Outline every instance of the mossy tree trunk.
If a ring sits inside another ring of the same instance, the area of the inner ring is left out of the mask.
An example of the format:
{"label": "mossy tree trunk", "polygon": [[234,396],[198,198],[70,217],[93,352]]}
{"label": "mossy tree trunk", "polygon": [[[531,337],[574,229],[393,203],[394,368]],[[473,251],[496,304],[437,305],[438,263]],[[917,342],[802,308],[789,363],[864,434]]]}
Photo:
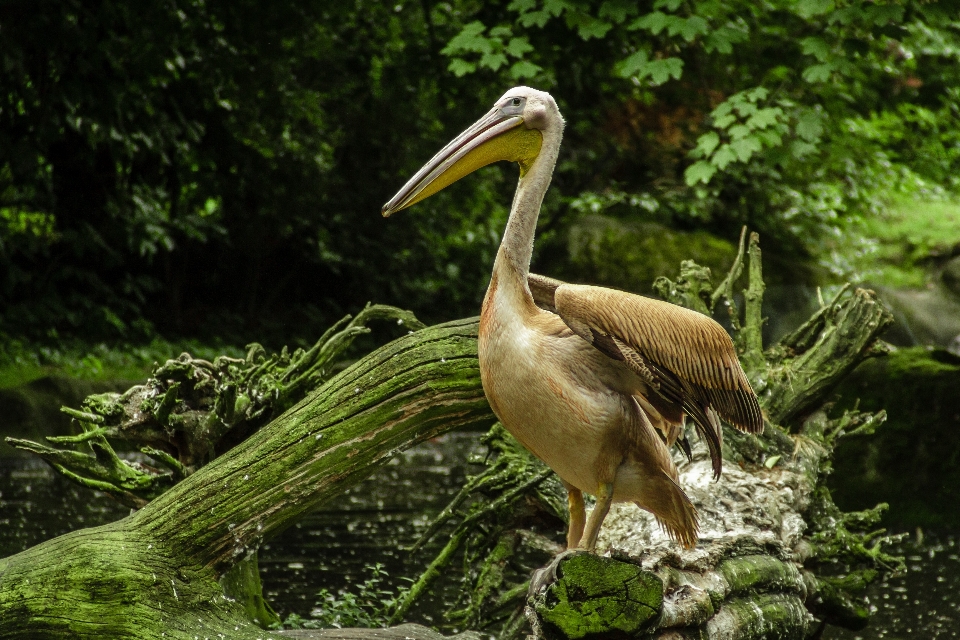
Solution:
{"label": "mossy tree trunk", "polygon": [[183,480],[127,518],[108,525],[72,532],[0,561],[0,638],[194,638],[198,637],[263,638],[272,636],[250,622],[244,605],[226,596],[219,580],[229,570],[305,512],[345,491],[402,449],[450,429],[489,424],[493,419],[481,389],[476,354],[476,319],[469,319],[425,329],[397,340],[362,359],[242,443]]}

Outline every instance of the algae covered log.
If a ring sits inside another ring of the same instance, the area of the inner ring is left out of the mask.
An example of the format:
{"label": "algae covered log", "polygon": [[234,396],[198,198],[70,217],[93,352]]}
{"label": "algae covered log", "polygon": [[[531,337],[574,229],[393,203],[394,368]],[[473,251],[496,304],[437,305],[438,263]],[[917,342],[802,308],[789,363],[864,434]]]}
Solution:
{"label": "algae covered log", "polygon": [[365,357],[245,441],[191,475],[129,517],[102,527],[77,531],[46,542],[0,562],[0,638],[180,638],[211,637],[254,638],[280,637],[249,622],[243,606],[225,596],[218,579],[267,539],[294,521],[304,512],[342,492],[388,460],[396,451],[452,428],[479,426],[493,421],[480,385],[476,355],[476,319],[469,319],[425,329],[399,339]]}

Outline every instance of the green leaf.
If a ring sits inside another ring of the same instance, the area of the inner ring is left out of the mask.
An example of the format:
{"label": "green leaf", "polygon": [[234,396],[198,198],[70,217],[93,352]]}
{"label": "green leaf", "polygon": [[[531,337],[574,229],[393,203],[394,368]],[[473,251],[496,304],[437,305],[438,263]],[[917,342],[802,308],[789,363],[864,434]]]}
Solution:
{"label": "green leaf", "polygon": [[533,77],[541,71],[541,67],[531,62],[522,60],[512,64],[509,72],[511,77],[516,80]]}
{"label": "green leaf", "polygon": [[779,147],[782,143],[782,137],[779,132],[772,130],[763,130],[755,133],[755,136],[761,141],[763,145],[769,148]]}
{"label": "green leaf", "polygon": [[730,143],[730,147],[741,162],[746,162],[755,153],[762,150],[762,145],[759,139],[755,136],[748,136]]}
{"label": "green leaf", "polygon": [[619,77],[628,78],[638,73],[641,69],[645,67],[649,59],[648,53],[644,50],[640,50],[615,65],[615,72]]}
{"label": "green leaf", "polygon": [[795,6],[795,10],[798,15],[804,18],[809,18],[814,16],[826,14],[835,8],[834,0],[799,0]]}
{"label": "green leaf", "polygon": [[505,51],[512,56],[518,58],[522,58],[524,54],[533,51],[534,47],[530,45],[527,36],[512,38],[506,46]]}
{"label": "green leaf", "polygon": [[817,64],[806,68],[802,73],[802,77],[806,82],[811,83],[825,82],[830,78],[834,68],[833,64],[824,63],[822,64]]}
{"label": "green leaf", "polygon": [[519,13],[527,13],[536,7],[537,0],[513,0],[507,5],[507,10]]}
{"label": "green leaf", "polygon": [[640,17],[633,21],[627,28],[631,30],[645,29],[655,35],[667,27],[671,17],[659,11],[656,11]]}
{"label": "green leaf", "polygon": [[657,9],[665,8],[669,11],[674,12],[681,6],[682,0],[656,0],[658,1],[654,4],[654,8]]}
{"label": "green leaf", "polygon": [[453,58],[448,66],[448,70],[454,73],[457,77],[461,77],[467,74],[472,73],[476,70],[476,65],[459,58]]}
{"label": "green leaf", "polygon": [[722,26],[711,31],[707,36],[704,42],[704,48],[707,53],[711,53],[714,51],[724,54],[731,54],[733,49],[733,44],[743,42],[748,40],[748,34],[746,31],[728,26]]}
{"label": "green leaf", "polygon": [[710,161],[712,163],[722,170],[726,168],[729,164],[737,159],[736,153],[732,150],[728,144],[724,144],[716,151]]}
{"label": "green leaf", "polygon": [[830,54],[830,47],[824,40],[818,37],[807,37],[800,42],[802,52],[806,55],[811,55],[817,58],[820,62],[824,62]]}
{"label": "green leaf", "polygon": [[815,111],[811,109],[801,112],[798,116],[795,131],[798,136],[808,142],[812,143],[818,141],[822,135],[823,127],[823,122],[821,116]]}
{"label": "green leaf", "polygon": [[524,27],[536,26],[542,29],[545,25],[552,17],[549,12],[542,10],[540,11],[532,11],[520,15],[518,22]]}
{"label": "green leaf", "polygon": [[751,133],[751,129],[746,126],[742,124],[738,124],[731,127],[728,132],[733,140],[738,140],[745,137]]}
{"label": "green leaf", "polygon": [[795,158],[801,158],[816,151],[816,145],[799,140],[794,140],[790,145],[790,151]]}
{"label": "green leaf", "polygon": [[697,141],[697,146],[694,150],[695,157],[708,157],[716,148],[719,145],[720,141],[719,135],[715,132],[709,132],[700,136]]}
{"label": "green leaf", "polygon": [[731,113],[733,106],[732,102],[728,101],[724,101],[717,106],[711,113],[710,116],[715,119],[719,118],[724,117]]}
{"label": "green leaf", "polygon": [[649,76],[653,85],[661,85],[671,77],[678,79],[682,76],[683,62],[680,58],[666,58],[668,59],[649,61],[642,73]]}
{"label": "green leaf", "polygon": [[446,47],[440,52],[444,55],[453,55],[465,52],[486,53],[490,52],[492,49],[489,39],[481,35],[486,28],[482,22],[475,21],[464,26],[462,30],[447,43]]}
{"label": "green leaf", "polygon": [[512,36],[512,30],[508,26],[504,25],[499,25],[490,29],[489,36],[495,38],[501,38],[508,37]]}
{"label": "green leaf", "polygon": [[764,465],[767,469],[773,468],[781,458],[781,455],[776,455],[770,457],[765,460]]}
{"label": "green leaf", "polygon": [[479,62],[479,66],[489,68],[495,71],[508,62],[507,56],[502,53],[486,53],[481,58]]}
{"label": "green leaf", "polygon": [[734,107],[738,114],[742,117],[747,117],[757,112],[758,108],[754,103],[750,102],[739,102],[734,105]]}
{"label": "green leaf", "polygon": [[783,114],[782,110],[778,107],[761,108],[747,120],[746,125],[752,129],[763,129],[778,122]]}
{"label": "green leaf", "polygon": [[565,0],[544,0],[543,9],[554,17],[560,16],[563,11],[568,9],[572,9],[576,8]]}
{"label": "green leaf", "polygon": [[760,86],[747,91],[742,92],[746,99],[750,100],[752,102],[756,102],[760,100],[764,100],[769,96],[769,91],[767,88]]}
{"label": "green leaf", "polygon": [[[677,32],[688,42],[693,41],[697,36],[707,34],[709,30],[709,26],[706,20],[699,16],[693,16],[687,19],[680,19],[677,28]],[[670,27],[670,35],[675,35],[673,26]]]}
{"label": "green leaf", "polygon": [[629,15],[634,15],[637,11],[637,4],[631,0],[604,0],[599,9],[598,14],[599,19],[608,18],[617,24],[623,23]]}
{"label": "green leaf", "polygon": [[736,121],[736,116],[729,114],[721,116],[713,119],[713,126],[720,129],[724,129],[728,127]]}
{"label": "green leaf", "polygon": [[591,38],[603,38],[612,27],[612,23],[597,19],[587,14],[567,12],[568,22],[571,26],[575,26],[580,36],[583,40],[588,40]]}
{"label": "green leaf", "polygon": [[716,172],[718,168],[707,161],[701,160],[686,168],[684,175],[687,186],[693,186],[699,182],[707,184]]}

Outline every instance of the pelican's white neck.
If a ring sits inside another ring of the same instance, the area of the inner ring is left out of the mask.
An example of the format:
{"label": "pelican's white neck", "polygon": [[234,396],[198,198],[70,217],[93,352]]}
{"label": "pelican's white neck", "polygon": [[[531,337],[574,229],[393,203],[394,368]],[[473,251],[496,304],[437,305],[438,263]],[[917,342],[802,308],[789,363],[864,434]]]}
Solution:
{"label": "pelican's white neck", "polygon": [[526,278],[529,271],[537,222],[543,199],[550,183],[557,159],[563,132],[563,122],[558,113],[548,126],[541,130],[543,138],[540,152],[526,173],[520,178],[494,267],[495,273],[505,268],[515,274],[512,279],[520,280],[526,289]]}

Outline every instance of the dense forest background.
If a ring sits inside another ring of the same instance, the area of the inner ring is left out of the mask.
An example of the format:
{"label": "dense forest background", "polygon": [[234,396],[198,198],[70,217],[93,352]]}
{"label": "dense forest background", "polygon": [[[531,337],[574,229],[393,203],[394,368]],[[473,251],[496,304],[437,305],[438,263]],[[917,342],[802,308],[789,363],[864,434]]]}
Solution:
{"label": "dense forest background", "polygon": [[[720,269],[729,261],[742,224],[762,235],[769,279],[773,283],[820,285],[879,277],[884,242],[875,221],[919,203],[953,202],[960,180],[960,2],[810,0],[746,1],[501,0],[497,1],[231,0],[7,0],[0,5],[0,336],[5,344],[57,344],[73,340],[139,342],[163,336],[275,344],[311,342],[335,319],[372,301],[412,308],[426,323],[476,314],[515,185],[515,167],[493,166],[388,221],[379,217],[380,206],[445,142],[482,114],[510,85],[527,84],[553,93],[568,124],[560,161],[542,213],[534,268],[550,275],[648,292],[654,276],[675,272],[678,260],[689,257]],[[930,251],[930,214],[918,213],[916,252],[885,257],[899,265],[953,252],[953,244]]]}

